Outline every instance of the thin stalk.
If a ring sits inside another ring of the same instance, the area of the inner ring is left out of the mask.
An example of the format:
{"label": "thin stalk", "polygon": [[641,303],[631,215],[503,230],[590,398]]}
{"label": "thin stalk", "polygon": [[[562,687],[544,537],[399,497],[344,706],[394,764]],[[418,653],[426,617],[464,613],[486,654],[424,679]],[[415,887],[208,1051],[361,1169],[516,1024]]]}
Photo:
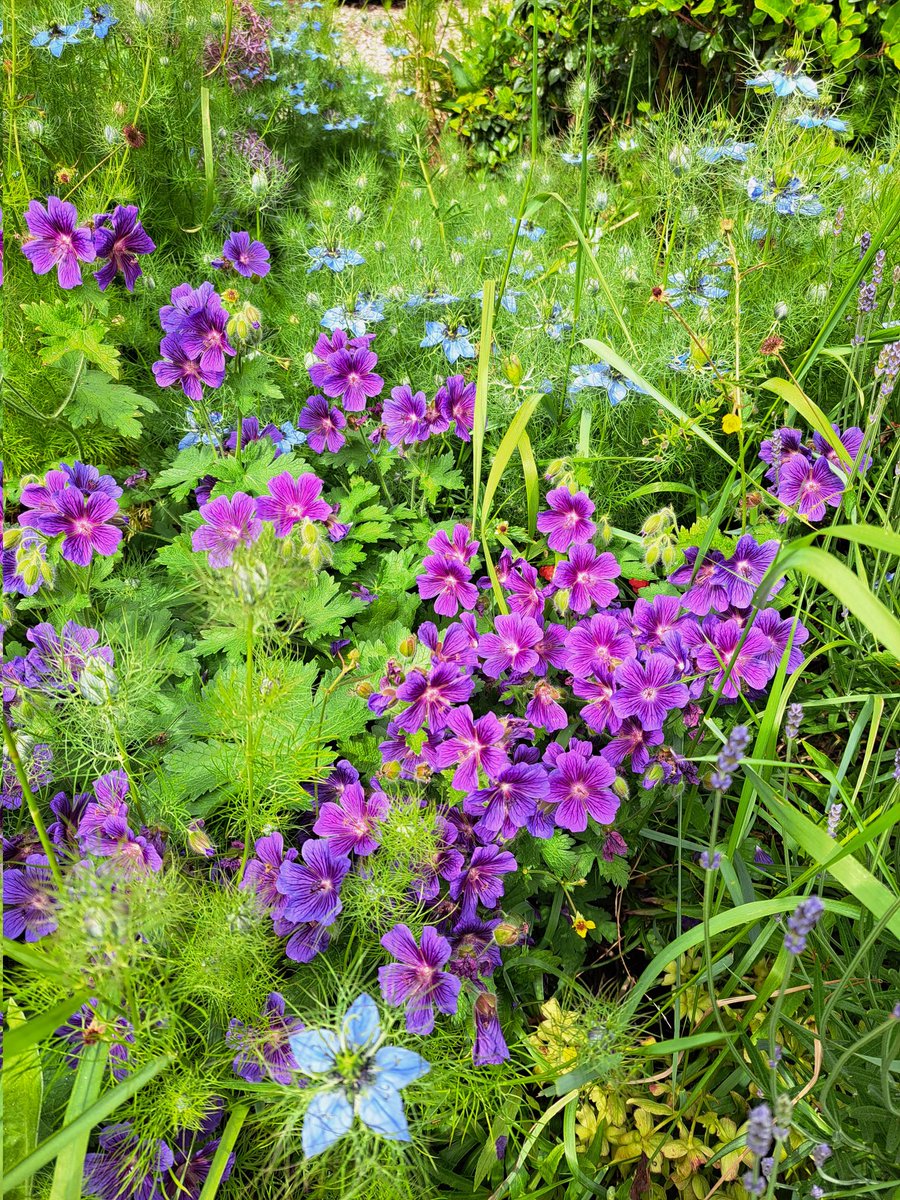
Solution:
{"label": "thin stalk", "polygon": [[57,887],[62,888],[62,876],[57,858],[45,826],[36,797],[32,790],[16,744],[14,736],[5,719],[0,722],[3,729],[3,739],[8,756],[12,764],[43,850],[48,860],[48,864]]}

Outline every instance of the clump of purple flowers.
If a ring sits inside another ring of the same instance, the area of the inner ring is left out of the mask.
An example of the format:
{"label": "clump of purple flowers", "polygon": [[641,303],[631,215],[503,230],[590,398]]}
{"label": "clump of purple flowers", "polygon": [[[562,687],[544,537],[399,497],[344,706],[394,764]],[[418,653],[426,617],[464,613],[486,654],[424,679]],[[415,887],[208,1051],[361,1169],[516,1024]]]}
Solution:
{"label": "clump of purple flowers", "polygon": [[[759,457],[770,466],[764,476],[783,505],[815,524],[824,519],[828,507],[838,508],[851,477],[857,472],[864,473],[871,463],[871,457],[863,452],[864,433],[859,427],[851,427],[842,433],[837,425],[833,425],[834,433],[846,452],[846,459],[817,431],[809,442],[804,442],[801,431],[791,428],[776,429],[771,438],[762,441]],[[788,520],[789,514],[783,511],[778,518],[782,523]]]}
{"label": "clump of purple flowers", "polygon": [[101,474],[96,468],[77,461],[70,465],[65,463],[47,473],[42,483],[27,484],[22,492],[21,503],[25,511],[18,518],[19,524],[52,540],[61,535],[60,552],[65,560],[80,566],[89,565],[95,553],[107,557],[115,554],[122,539],[124,521],[117,502],[123,491],[111,476]]}
{"label": "clump of purple flowers", "polygon": [[169,304],[160,309],[160,320],[164,333],[160,347],[161,359],[153,364],[152,370],[160,387],[179,385],[186,396],[197,403],[203,400],[203,385],[218,388],[224,381],[226,356],[233,357],[237,353],[228,338],[227,329],[229,314],[222,304],[222,299],[210,283],[204,282],[197,290],[185,282],[172,290]]}
{"label": "clump of purple flowers", "polygon": [[156,247],[138,219],[138,208],[133,205],[117,205],[112,212],[96,215],[91,224],[80,225],[75,205],[51,195],[45,205],[36,199],[31,201],[25,214],[28,235],[23,242],[22,251],[31,263],[36,274],[43,275],[56,268],[59,286],[67,291],[82,284],[81,263],[91,263],[98,259],[106,259],[105,265],[93,273],[101,291],[105,291],[118,273],[122,274],[128,291],[133,291],[136,280],[142,273],[137,256],[151,253]]}

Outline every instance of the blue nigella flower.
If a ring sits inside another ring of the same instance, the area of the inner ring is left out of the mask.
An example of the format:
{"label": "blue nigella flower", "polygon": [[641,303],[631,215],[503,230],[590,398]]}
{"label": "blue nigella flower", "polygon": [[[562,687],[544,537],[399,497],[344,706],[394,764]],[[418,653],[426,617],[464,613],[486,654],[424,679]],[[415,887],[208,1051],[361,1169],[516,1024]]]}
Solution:
{"label": "blue nigella flower", "polygon": [[778,98],[785,98],[796,93],[808,99],[818,99],[818,85],[801,70],[801,64],[793,62],[785,62],[780,70],[772,69],[763,70],[758,76],[746,81],[745,86],[757,91],[773,91]]}
{"label": "blue nigella flower", "polygon": [[328,56],[322,52],[318,51],[311,47],[304,48],[305,55],[312,61],[320,60],[323,61],[328,61]]}
{"label": "blue nigella flower", "polygon": [[103,4],[94,9],[85,7],[83,19],[77,23],[79,28],[84,30],[92,29],[94,38],[104,39],[114,25],[118,24],[118,19],[113,15],[109,5]]}
{"label": "blue nigella flower", "polygon": [[[680,373],[691,372],[707,372],[712,373],[714,369],[713,364],[707,357],[700,364],[696,360],[700,356],[689,350],[677,354],[667,365],[669,369]],[[726,368],[723,360],[715,360],[715,368],[721,372]]]}
{"label": "blue nigella flower", "polygon": [[721,300],[728,296],[728,290],[722,287],[712,274],[697,275],[690,272],[679,271],[668,275],[668,282],[670,286],[666,288],[666,296],[672,307],[677,308],[687,299],[700,308],[707,307],[711,300]]}
{"label": "blue nigella flower", "polygon": [[422,294],[412,294],[403,306],[408,309],[413,310],[424,304],[432,304],[439,307],[443,307],[459,301],[459,297],[447,292],[428,291]]}
{"label": "blue nigella flower", "polygon": [[296,97],[303,97],[305,94],[305,90],[307,85],[307,81],[298,81],[287,86],[286,90],[288,95]]}
{"label": "blue nigella flower", "polygon": [[368,323],[376,323],[384,320],[384,301],[379,299],[369,299],[360,294],[357,299],[355,308],[351,313],[345,306],[337,305],[327,310],[320,323],[324,327],[332,331],[339,328],[355,337],[362,336],[366,331]]}
{"label": "blue nigella flower", "polygon": [[[524,237],[532,241],[537,241],[546,234],[546,229],[536,225],[526,219],[522,219],[518,232],[518,237]],[[517,218],[511,216],[510,221],[515,226]]]}
{"label": "blue nigella flower", "polygon": [[[193,408],[188,407],[185,414],[185,421],[188,431],[178,444],[178,449],[182,450],[198,444],[207,445],[215,444],[215,440],[207,433],[201,433],[200,429],[197,424]],[[210,426],[217,430],[222,426],[224,419],[221,413],[215,411],[208,413]]]}
{"label": "blue nigella flower", "polygon": [[551,310],[549,319],[544,322],[543,329],[547,336],[556,341],[560,341],[564,334],[571,331],[573,325],[569,321],[564,319],[562,306],[558,303],[554,303]]}
{"label": "blue nigella flower", "polygon": [[850,129],[848,122],[832,114],[822,108],[816,108],[807,113],[791,118],[793,124],[805,129],[823,127],[828,128],[836,132],[846,132]]}
{"label": "blue nigella flower", "polygon": [[301,100],[294,106],[294,110],[303,115],[314,115],[318,114],[319,110],[318,104],[314,102],[309,102]]}
{"label": "blue nigella flower", "polygon": [[397,95],[410,96],[416,94],[416,88],[413,86],[403,86],[395,89]]}
{"label": "blue nigella flower", "polygon": [[386,46],[385,48],[392,58],[399,59],[409,56],[411,51],[404,47],[392,47]]}
{"label": "blue nigella flower", "polygon": [[403,1088],[428,1073],[431,1065],[414,1051],[381,1044],[382,1036],[376,1003],[364,992],[355,1000],[346,1013],[338,1031],[327,1029],[305,1029],[289,1038],[290,1049],[300,1072],[321,1082],[304,1113],[302,1144],[305,1157],[309,1159],[328,1149],[352,1128],[355,1116],[370,1130],[390,1140],[411,1141],[401,1095]]}
{"label": "blue nigella flower", "polygon": [[274,442],[277,448],[283,455],[291,452],[294,448],[303,444],[307,441],[307,435],[304,431],[297,430],[291,422],[285,422],[279,428],[282,435],[281,440]]}
{"label": "blue nigella flower", "polygon": [[774,178],[767,181],[763,181],[751,176],[747,184],[747,194],[751,201],[774,205],[775,211],[782,215],[820,216],[825,208],[814,194],[804,192],[802,182],[797,176],[791,177],[784,185],[779,185]]}
{"label": "blue nigella flower", "polygon": [[605,362],[601,361],[593,364],[571,366],[571,372],[574,377],[568,388],[568,393],[572,395],[589,388],[601,388],[606,391],[611,405],[615,406],[623,400],[629,391],[646,394],[644,389],[617,371]]}
{"label": "blue nigella flower", "polygon": [[[501,306],[508,312],[513,315],[517,313],[517,298],[523,294],[521,291],[506,289],[501,299]],[[471,298],[479,301],[483,301],[483,288],[471,294]]]}
{"label": "blue nigella flower", "polygon": [[307,250],[308,256],[313,259],[313,263],[307,270],[307,274],[327,267],[334,272],[341,272],[348,266],[357,266],[365,263],[363,256],[356,251],[337,247],[331,248],[319,246]]}
{"label": "blue nigella flower", "polygon": [[755,142],[737,142],[729,138],[720,145],[710,145],[699,148],[697,152],[698,158],[709,165],[713,165],[724,159],[728,159],[741,163],[746,162],[748,153],[755,148]]}
{"label": "blue nigella flower", "polygon": [[344,118],[335,122],[323,122],[323,129],[331,131],[343,131],[359,129],[361,126],[369,124],[361,115],[357,115]]}
{"label": "blue nigella flower", "polygon": [[448,362],[452,365],[460,358],[474,359],[476,355],[475,349],[469,340],[468,331],[464,325],[450,326],[441,321],[425,321],[426,335],[420,343],[420,348],[431,348],[440,345],[443,349]]}
{"label": "blue nigella flower", "polygon": [[[569,165],[581,166],[582,162],[582,154],[579,152],[561,152],[560,156],[563,162]],[[591,161],[596,157],[593,152],[589,152],[586,160]]]}
{"label": "blue nigella flower", "polygon": [[31,39],[30,45],[35,48],[46,48],[54,58],[60,58],[66,45],[78,43],[79,26],[71,25],[64,27],[54,24],[46,30],[40,32]]}

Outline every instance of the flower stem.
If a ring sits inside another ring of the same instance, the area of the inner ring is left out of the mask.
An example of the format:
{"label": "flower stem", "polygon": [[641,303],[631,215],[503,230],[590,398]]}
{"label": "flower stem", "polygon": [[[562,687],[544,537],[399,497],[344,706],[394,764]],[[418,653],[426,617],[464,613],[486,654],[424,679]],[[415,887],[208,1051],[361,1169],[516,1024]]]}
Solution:
{"label": "flower stem", "polygon": [[4,718],[0,722],[3,728],[3,738],[5,747],[22,790],[28,809],[50,869],[58,888],[62,888],[62,876],[57,858],[45,826],[36,797],[32,789],[18,750],[13,733]]}

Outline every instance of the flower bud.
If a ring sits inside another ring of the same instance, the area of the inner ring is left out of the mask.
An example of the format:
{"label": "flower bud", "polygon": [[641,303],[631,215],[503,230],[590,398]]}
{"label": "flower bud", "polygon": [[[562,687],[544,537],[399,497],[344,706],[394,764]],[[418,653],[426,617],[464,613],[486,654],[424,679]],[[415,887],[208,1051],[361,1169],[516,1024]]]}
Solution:
{"label": "flower bud", "polygon": [[523,375],[523,370],[521,362],[516,354],[511,354],[503,358],[503,367],[506,377],[514,386],[518,386],[521,382]]}
{"label": "flower bud", "polygon": [[621,776],[617,774],[611,786],[616,795],[626,801],[629,797],[629,787],[627,781]]}
{"label": "flower bud", "polygon": [[415,635],[411,634],[409,636],[401,640],[398,647],[399,653],[406,658],[411,658],[415,653],[418,641]]}
{"label": "flower bud", "polygon": [[553,605],[557,612],[561,616],[565,616],[569,610],[571,594],[569,589],[560,589],[553,594]]}
{"label": "flower bud", "polygon": [[196,854],[205,857],[214,857],[216,853],[215,848],[211,840],[204,830],[204,822],[201,817],[189,823],[187,830],[187,840],[189,848]]}
{"label": "flower bud", "polygon": [[373,694],[375,689],[369,681],[363,680],[358,683],[354,690],[359,697],[366,699]]}
{"label": "flower bud", "polygon": [[260,169],[252,173],[250,181],[250,188],[252,193],[258,197],[264,196],[269,189],[270,181],[266,173]]}
{"label": "flower bud", "polygon": [[78,682],[78,689],[81,695],[95,706],[101,706],[118,693],[119,687],[113,668],[107,661],[99,657],[91,660],[81,673]]}
{"label": "flower bud", "polygon": [[506,917],[496,926],[493,932],[494,940],[498,946],[509,947],[524,943],[529,928],[527,923],[517,917]]}
{"label": "flower bud", "polygon": [[668,573],[674,570],[678,562],[680,555],[678,548],[668,540],[662,550],[661,559],[664,570]]}
{"label": "flower bud", "polygon": [[788,314],[788,307],[786,303],[782,301],[777,301],[774,306],[774,316],[777,321],[784,320]]}
{"label": "flower bud", "polygon": [[401,771],[401,763],[394,761],[390,761],[383,764],[380,773],[387,780],[392,781],[399,778]]}
{"label": "flower bud", "polygon": [[649,567],[655,566],[660,557],[660,544],[657,542],[652,542],[645,548],[644,559],[645,565]]}
{"label": "flower bud", "polygon": [[[153,15],[153,11],[150,5],[144,0],[138,0],[135,4],[135,14],[138,20],[144,25],[148,25],[152,19]],[[213,14],[211,18],[211,23],[215,25],[214,17],[218,16],[221,23],[220,27],[224,27],[224,18],[219,14]]]}

